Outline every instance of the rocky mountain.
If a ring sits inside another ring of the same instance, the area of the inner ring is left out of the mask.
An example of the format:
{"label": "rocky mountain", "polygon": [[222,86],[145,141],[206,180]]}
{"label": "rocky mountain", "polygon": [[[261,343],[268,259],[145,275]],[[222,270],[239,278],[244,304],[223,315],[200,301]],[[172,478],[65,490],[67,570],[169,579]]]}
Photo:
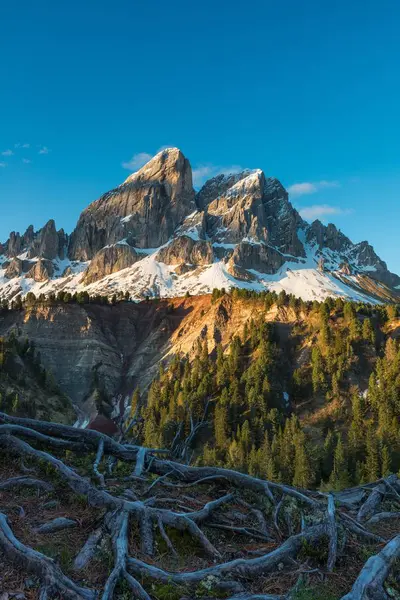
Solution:
{"label": "rocky mountain", "polygon": [[83,211],[73,232],[69,237],[51,220],[37,233],[31,225],[23,235],[13,232],[0,249],[0,297],[8,299],[28,292],[48,294],[62,290],[111,295],[118,291],[128,292],[134,300],[150,296],[170,297],[193,293],[199,294],[208,293],[214,288],[242,287],[259,291],[264,289],[283,290],[310,300],[340,295],[367,301],[397,300],[400,288],[400,278],[391,272],[367,242],[355,244],[332,224],[326,226],[318,221],[308,225],[291,204],[287,192],[277,179],[267,176],[260,170],[246,170],[240,173],[220,175],[211,179],[196,193],[193,188],[191,165],[179,149],[171,148],[160,152],[137,172],[129,176],[123,184],[108,192]]}

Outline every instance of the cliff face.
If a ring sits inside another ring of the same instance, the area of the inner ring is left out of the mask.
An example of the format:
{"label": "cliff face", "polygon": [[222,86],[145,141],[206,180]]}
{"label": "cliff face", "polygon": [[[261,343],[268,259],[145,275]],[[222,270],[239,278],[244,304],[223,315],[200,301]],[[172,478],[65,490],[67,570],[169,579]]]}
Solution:
{"label": "cliff face", "polygon": [[69,253],[72,260],[89,260],[107,244],[112,244],[124,239],[133,247],[144,248],[155,248],[167,242],[183,219],[195,209],[191,168],[189,162],[178,149],[169,149],[161,152],[136,173],[129,177],[122,185],[106,194],[87,208],[81,215],[76,228],[71,237]]}
{"label": "cliff face", "polygon": [[[43,366],[51,373],[62,391],[78,406],[86,405],[88,411],[94,410],[93,393],[97,386],[111,399],[121,394],[130,396],[136,385],[145,387],[157,373],[160,360],[168,360],[176,353],[190,353],[194,348],[198,338],[207,338],[210,352],[219,340],[226,344],[253,314],[255,302],[238,301],[234,302],[227,296],[212,304],[210,295],[168,301],[133,303],[120,303],[115,306],[64,304],[36,306],[22,311],[11,311],[0,316],[0,337],[15,331],[19,339],[33,341]],[[292,322],[296,316],[284,308],[278,314],[274,308],[268,318]]]}

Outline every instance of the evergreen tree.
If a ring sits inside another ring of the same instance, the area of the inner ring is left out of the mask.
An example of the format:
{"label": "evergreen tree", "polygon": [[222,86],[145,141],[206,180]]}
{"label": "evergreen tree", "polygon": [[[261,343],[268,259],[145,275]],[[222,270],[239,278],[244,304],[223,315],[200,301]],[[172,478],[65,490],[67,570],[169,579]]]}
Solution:
{"label": "evergreen tree", "polygon": [[295,486],[304,488],[308,488],[313,484],[314,478],[314,474],[312,468],[306,443],[306,440],[304,432],[298,431],[294,439],[294,447],[295,451],[293,485]]}
{"label": "evergreen tree", "polygon": [[329,480],[329,484],[331,488],[335,490],[339,490],[344,488],[348,486],[349,482],[349,478],[346,454],[345,453],[345,448],[342,439],[341,434],[338,434],[336,447],[334,452],[333,469]]}

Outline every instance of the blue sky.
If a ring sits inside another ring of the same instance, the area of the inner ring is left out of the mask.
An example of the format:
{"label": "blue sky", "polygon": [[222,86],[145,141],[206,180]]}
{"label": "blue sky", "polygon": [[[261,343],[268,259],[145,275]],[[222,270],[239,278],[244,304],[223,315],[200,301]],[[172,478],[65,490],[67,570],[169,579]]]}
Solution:
{"label": "blue sky", "polygon": [[141,154],[152,154],[165,145],[179,146],[191,162],[198,179],[231,167],[262,168],[266,174],[278,177],[291,191],[291,200],[308,218],[319,217],[337,224],[353,241],[369,240],[392,270],[400,271],[399,241],[400,207],[400,45],[398,31],[400,4],[397,0],[324,2],[320,0],[201,1],[141,2],[137,0],[93,1],[16,0],[0,6],[0,210],[0,238],[3,242],[11,229],[24,230],[32,222],[37,229],[51,217],[70,233],[82,209],[104,192],[122,182],[130,172],[124,167],[140,163]]}

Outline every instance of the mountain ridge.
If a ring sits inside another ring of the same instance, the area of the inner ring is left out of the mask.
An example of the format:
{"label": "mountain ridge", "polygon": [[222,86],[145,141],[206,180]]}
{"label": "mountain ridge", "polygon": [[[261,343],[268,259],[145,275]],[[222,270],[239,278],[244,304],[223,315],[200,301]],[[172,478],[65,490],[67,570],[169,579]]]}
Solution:
{"label": "mountain ridge", "polygon": [[267,176],[259,169],[213,177],[196,193],[193,186],[190,162],[178,148],[169,148],[161,151],[120,185],[104,194],[82,211],[74,230],[69,236],[61,228],[58,232],[52,219],[36,233],[31,225],[23,235],[13,232],[5,243],[0,245],[0,298],[7,299],[30,292],[47,294],[64,290],[72,292],[86,289],[91,293],[110,295],[121,289],[136,300],[154,296],[169,297],[193,293],[210,293],[213,288],[243,287],[257,291],[268,289],[296,294],[305,299],[323,299],[329,295],[342,296],[365,301],[398,301],[400,278],[389,271],[386,264],[366,241],[355,244],[332,224],[326,226],[317,220],[310,224],[303,220],[290,201],[288,193],[277,178]]}

